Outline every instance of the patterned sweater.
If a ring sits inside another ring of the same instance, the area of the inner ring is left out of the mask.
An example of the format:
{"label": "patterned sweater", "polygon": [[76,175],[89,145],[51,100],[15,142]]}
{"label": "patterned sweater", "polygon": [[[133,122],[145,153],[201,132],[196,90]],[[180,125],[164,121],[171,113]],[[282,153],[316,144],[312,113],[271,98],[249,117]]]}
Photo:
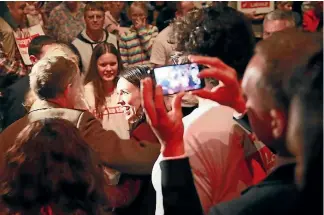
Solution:
{"label": "patterned sweater", "polygon": [[154,40],[158,34],[158,30],[156,26],[149,25],[146,27],[144,27],[136,31],[132,25],[129,30],[121,35],[119,46],[122,60],[123,64],[125,67],[142,64],[150,64],[150,59],[151,51]]}

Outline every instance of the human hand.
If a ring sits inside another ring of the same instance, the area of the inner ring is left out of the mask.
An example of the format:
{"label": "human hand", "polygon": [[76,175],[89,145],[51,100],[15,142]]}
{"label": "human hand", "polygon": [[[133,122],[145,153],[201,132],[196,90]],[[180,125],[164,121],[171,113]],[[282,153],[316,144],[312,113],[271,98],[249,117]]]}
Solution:
{"label": "human hand", "polygon": [[167,112],[164,102],[162,86],[156,86],[154,91],[153,87],[153,83],[151,78],[146,78],[141,81],[141,86],[142,106],[144,110],[147,120],[160,142],[162,146],[161,151],[164,157],[170,157],[179,156],[184,154],[184,150],[183,137],[184,129],[182,121],[182,117],[181,100],[185,93],[180,93],[175,96],[172,101],[172,110],[169,112]]}
{"label": "human hand", "polygon": [[209,67],[201,71],[198,75],[199,78],[213,78],[222,82],[224,85],[215,87],[210,91],[204,89],[193,91],[191,91],[192,94],[197,96],[215,101],[223,105],[231,107],[240,113],[245,113],[245,102],[237,76],[236,71],[232,68],[227,65],[219,59],[215,57],[194,56],[192,55],[187,58],[192,62],[200,64]]}
{"label": "human hand", "polygon": [[135,24],[134,25],[135,29],[138,29],[136,30],[146,27],[147,23],[146,18],[145,16],[140,16],[142,17],[138,17],[135,21]]}

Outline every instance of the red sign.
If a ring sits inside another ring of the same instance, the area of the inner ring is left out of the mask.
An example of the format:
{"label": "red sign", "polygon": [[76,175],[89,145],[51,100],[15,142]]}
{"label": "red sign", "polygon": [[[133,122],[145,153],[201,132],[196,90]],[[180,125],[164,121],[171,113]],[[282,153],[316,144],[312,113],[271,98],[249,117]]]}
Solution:
{"label": "red sign", "polygon": [[270,1],[244,1],[246,2],[241,2],[241,8],[244,9],[260,8],[266,8],[270,7]]}

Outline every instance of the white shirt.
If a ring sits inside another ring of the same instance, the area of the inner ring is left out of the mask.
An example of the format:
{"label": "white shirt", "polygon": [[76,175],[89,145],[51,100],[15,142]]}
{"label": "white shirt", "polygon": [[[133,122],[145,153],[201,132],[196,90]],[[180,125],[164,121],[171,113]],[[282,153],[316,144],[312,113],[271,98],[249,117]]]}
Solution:
{"label": "white shirt", "polygon": [[[102,125],[105,130],[112,130],[116,132],[118,136],[122,139],[128,139],[130,138],[129,129],[129,125],[121,108],[117,103],[118,103],[118,96],[116,92],[114,92],[110,97],[106,97],[106,106],[103,117],[102,121]],[[87,104],[91,110],[95,110],[95,103],[94,90],[92,82],[90,82],[84,87],[85,91],[85,97],[84,95]]]}
{"label": "white shirt", "polygon": [[[232,119],[234,110],[228,107],[222,106],[215,102],[199,98],[199,107],[183,119],[184,127],[184,141],[186,154],[189,158],[190,164],[193,174],[195,185],[205,214],[207,214],[211,206],[221,202],[229,200],[239,196],[241,191],[251,184],[251,178],[243,178],[250,173],[244,168],[240,168],[245,159],[244,151],[242,145],[244,141],[245,134],[243,129]],[[161,170],[159,164],[163,157],[160,155],[153,168],[152,177],[152,182],[156,192],[156,215],[164,215],[163,203],[163,199],[161,187]]]}

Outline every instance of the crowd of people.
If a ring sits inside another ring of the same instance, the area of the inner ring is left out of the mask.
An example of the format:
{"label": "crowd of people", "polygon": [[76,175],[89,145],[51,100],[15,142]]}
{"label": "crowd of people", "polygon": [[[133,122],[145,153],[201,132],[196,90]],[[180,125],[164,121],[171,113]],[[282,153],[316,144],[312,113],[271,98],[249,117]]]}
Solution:
{"label": "crowd of people", "polygon": [[[121,2],[117,1],[97,2],[31,2],[1,2],[0,25],[0,214],[49,215],[73,214],[110,215],[175,215],[184,214],[201,215],[308,214],[310,209],[316,214],[323,214],[323,2],[299,2],[281,1],[275,2],[276,9],[266,14],[244,13],[237,10],[237,2]],[[154,68],[192,62],[202,68],[198,75],[199,79],[190,82],[204,82],[204,89],[175,93],[170,85],[176,80],[181,83],[182,71],[159,69],[161,77],[170,76],[169,84],[160,83],[151,71]],[[34,33],[36,27],[40,32]]]}

